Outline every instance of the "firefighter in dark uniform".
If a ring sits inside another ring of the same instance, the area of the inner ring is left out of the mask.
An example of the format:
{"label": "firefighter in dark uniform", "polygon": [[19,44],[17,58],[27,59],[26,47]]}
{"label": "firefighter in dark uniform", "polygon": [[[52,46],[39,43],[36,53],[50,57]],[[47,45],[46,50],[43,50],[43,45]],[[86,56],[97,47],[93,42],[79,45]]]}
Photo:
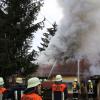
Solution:
{"label": "firefighter in dark uniform", "polygon": [[87,86],[88,98],[90,99],[91,98],[92,99],[94,94],[93,89],[93,82],[90,80],[88,80]]}
{"label": "firefighter in dark uniform", "polygon": [[25,89],[26,89],[24,85],[23,84],[23,79],[21,77],[17,77],[16,80],[16,85],[10,88],[8,94],[7,93],[7,98],[11,100],[21,100],[21,96],[22,96]]}
{"label": "firefighter in dark uniform", "polygon": [[73,100],[77,100],[79,98],[80,90],[80,84],[78,82],[77,78],[75,78],[73,84],[72,83],[73,95]]}
{"label": "firefighter in dark uniform", "polygon": [[24,94],[21,99],[22,100],[42,100],[42,97],[40,95],[41,87],[41,83],[39,79],[40,78],[34,77],[32,79],[31,77],[28,81],[28,85],[27,88],[24,92]]}
{"label": "firefighter in dark uniform", "polygon": [[56,79],[55,83],[52,84],[52,100],[66,100],[68,95],[67,88],[67,84],[63,83],[62,82],[62,76],[60,75],[56,75]]}

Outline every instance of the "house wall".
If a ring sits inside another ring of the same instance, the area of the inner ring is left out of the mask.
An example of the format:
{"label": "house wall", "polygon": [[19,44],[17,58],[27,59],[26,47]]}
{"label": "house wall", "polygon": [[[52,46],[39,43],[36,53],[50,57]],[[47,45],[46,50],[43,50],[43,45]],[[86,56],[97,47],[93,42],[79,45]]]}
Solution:
{"label": "house wall", "polygon": [[[78,78],[75,76],[62,76],[63,78],[63,82],[73,82],[75,78]],[[55,77],[54,75],[51,79],[51,80],[55,81]]]}

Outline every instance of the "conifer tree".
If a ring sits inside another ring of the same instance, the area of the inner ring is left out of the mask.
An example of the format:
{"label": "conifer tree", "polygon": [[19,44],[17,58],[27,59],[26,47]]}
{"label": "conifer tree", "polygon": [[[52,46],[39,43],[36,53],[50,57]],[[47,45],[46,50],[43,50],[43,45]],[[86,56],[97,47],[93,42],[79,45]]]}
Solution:
{"label": "conifer tree", "polygon": [[[19,73],[23,67],[25,72],[28,70],[30,74],[30,68],[33,68],[33,71],[35,71],[37,65],[33,64],[32,61],[35,60],[36,52],[34,49],[32,52],[29,52],[30,49],[32,44],[32,40],[34,36],[34,32],[35,34],[37,30],[43,28],[43,21],[39,22],[36,23],[37,17],[41,7],[42,7],[43,3],[43,0],[1,0],[0,5],[0,69],[1,73],[0,74],[4,76],[11,75],[15,73]],[[27,73],[28,75],[28,72]]]}

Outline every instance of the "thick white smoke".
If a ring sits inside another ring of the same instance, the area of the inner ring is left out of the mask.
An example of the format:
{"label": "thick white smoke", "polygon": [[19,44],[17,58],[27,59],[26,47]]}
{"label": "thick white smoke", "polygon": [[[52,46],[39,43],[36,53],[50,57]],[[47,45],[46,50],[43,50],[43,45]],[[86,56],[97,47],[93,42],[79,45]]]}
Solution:
{"label": "thick white smoke", "polygon": [[[100,5],[100,0],[57,0],[60,6],[62,7],[63,11],[63,17],[60,24],[58,28],[58,30],[56,34],[52,39],[48,47],[45,52],[42,53],[39,58],[39,62],[43,62],[41,63],[47,62],[51,60],[52,61],[56,59],[59,60],[63,59],[66,57],[74,57],[72,56],[83,57],[83,56],[87,57],[92,65],[92,63],[94,64],[98,62],[100,58],[100,45],[99,47],[100,41]],[[100,68],[99,66],[98,68]]]}
{"label": "thick white smoke", "polygon": [[98,65],[92,65],[90,68],[90,74],[93,75],[100,75],[100,63],[98,67]]}

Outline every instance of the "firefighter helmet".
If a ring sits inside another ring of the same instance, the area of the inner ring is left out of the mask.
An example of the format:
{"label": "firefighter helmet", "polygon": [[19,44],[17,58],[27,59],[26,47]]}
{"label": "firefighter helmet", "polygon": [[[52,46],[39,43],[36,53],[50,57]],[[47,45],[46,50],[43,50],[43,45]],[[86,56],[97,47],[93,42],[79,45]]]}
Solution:
{"label": "firefighter helmet", "polygon": [[27,88],[35,87],[39,85],[40,84],[41,84],[40,80],[38,79],[40,78],[34,77],[32,79],[31,77],[28,81],[28,85]]}
{"label": "firefighter helmet", "polygon": [[16,78],[16,83],[23,83],[23,79],[19,77]]}
{"label": "firefighter helmet", "polygon": [[44,79],[44,81],[47,81],[47,79]]}
{"label": "firefighter helmet", "polygon": [[88,80],[88,82],[91,82],[91,80]]}
{"label": "firefighter helmet", "polygon": [[74,80],[76,83],[78,81],[76,77]]}
{"label": "firefighter helmet", "polygon": [[4,85],[4,82],[3,77],[0,77],[0,85]]}
{"label": "firefighter helmet", "polygon": [[62,76],[60,75],[56,75],[56,81],[62,81]]}

